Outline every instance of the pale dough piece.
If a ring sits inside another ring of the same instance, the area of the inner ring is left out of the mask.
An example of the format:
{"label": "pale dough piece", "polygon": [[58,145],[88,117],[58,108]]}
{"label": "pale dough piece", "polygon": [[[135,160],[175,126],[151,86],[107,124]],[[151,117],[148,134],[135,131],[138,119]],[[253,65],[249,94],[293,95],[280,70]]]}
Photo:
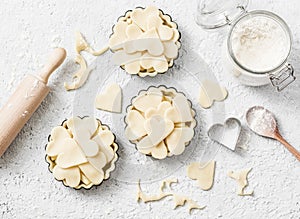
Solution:
{"label": "pale dough piece", "polygon": [[172,107],[171,103],[167,101],[165,101],[161,102],[158,106],[157,109],[152,107],[148,109],[145,113],[145,118],[148,119],[155,115],[160,115],[158,116],[164,117],[165,115],[166,110]]}
{"label": "pale dough piece", "polygon": [[92,183],[96,185],[100,184],[103,180],[104,178],[104,174],[103,170],[100,172],[96,169],[89,163],[87,163],[79,165],[80,170],[84,173],[84,174]]}
{"label": "pale dough piece", "polygon": [[58,166],[55,166],[53,169],[53,173],[54,177],[58,180],[65,180],[66,184],[72,187],[75,187],[79,185],[80,181],[80,171],[78,167],[71,167],[67,169],[64,169]]}
{"label": "pale dough piece", "polygon": [[133,98],[132,105],[128,107],[125,119],[126,126],[125,133],[127,139],[136,145],[137,150],[144,154],[149,155],[157,159],[163,159],[169,156],[182,154],[194,135],[194,128],[196,124],[195,118],[195,113],[187,99],[182,93],[178,93],[174,88],[167,88],[163,86],[158,87],[151,87],[145,91],[141,91],[137,97]]}
{"label": "pale dough piece", "polygon": [[195,162],[190,164],[187,168],[187,175],[190,179],[197,180],[201,189],[206,191],[211,189],[214,181],[215,163],[215,161],[211,161],[207,163],[201,163]]}
{"label": "pale dough piece", "polygon": [[121,88],[118,84],[114,83],[106,87],[105,91],[101,94],[98,94],[96,98],[95,103],[96,108],[110,112],[121,113],[122,109],[122,92]]}
{"label": "pale dough piece", "polygon": [[171,155],[178,155],[182,154],[185,148],[186,144],[186,143],[190,142],[194,135],[194,131],[192,128],[184,127],[182,128],[174,128],[173,132],[166,138],[166,141],[165,141]]}
{"label": "pale dough piece", "polygon": [[159,194],[149,195],[144,194],[141,189],[140,185],[140,181],[138,181],[138,188],[137,197],[137,201],[141,200],[142,201],[145,203],[149,202],[158,201],[168,196],[172,196],[172,193],[165,193],[160,191],[160,193]]}
{"label": "pale dough piece", "polygon": [[95,56],[99,56],[106,52],[109,48],[109,46],[106,46],[98,51],[95,51],[86,41],[80,32],[77,31],[75,34],[76,47],[76,51],[79,55],[82,51],[85,51]]}
{"label": "pale dough piece", "polygon": [[151,93],[146,95],[138,96],[133,102],[133,106],[138,110],[142,112],[146,112],[148,108],[154,107],[156,108],[162,102],[163,96],[161,92],[160,93],[154,94]]}
{"label": "pale dough piece", "polygon": [[174,124],[171,120],[165,119],[158,115],[156,115],[145,121],[145,129],[147,133],[147,136],[137,143],[137,148],[140,149],[146,149],[154,147],[157,145],[163,140],[172,132],[174,128]]}
{"label": "pale dough piece", "polygon": [[178,55],[178,50],[181,46],[179,42],[179,32],[175,23],[171,21],[170,17],[167,15],[163,15],[158,8],[151,6],[144,8],[135,8],[131,13],[127,13],[119,19],[113,29],[113,33],[110,38],[109,43],[110,49],[114,52],[113,57],[114,62],[122,67],[128,74],[136,74],[142,77],[149,76],[153,77],[160,73],[165,73],[169,67],[173,66],[173,61]]}
{"label": "pale dough piece", "polygon": [[97,130],[99,125],[97,120],[91,117],[86,117],[82,119],[78,117],[73,117],[67,121],[67,125],[71,131],[73,136],[73,137],[81,148],[87,157],[92,157],[97,155],[99,151],[99,147],[97,143],[91,139]]}
{"label": "pale dough piece", "polygon": [[173,199],[175,206],[174,204],[174,208],[175,210],[178,206],[182,206],[186,204],[184,203],[187,203],[189,207],[189,213],[191,213],[192,209],[197,209],[202,210],[207,206],[200,207],[202,206],[200,206],[193,200],[185,196],[180,195],[176,194],[173,194]]}
{"label": "pale dough piece", "polygon": [[162,193],[164,189],[164,188],[168,188],[171,189],[171,185],[177,183],[178,183],[178,179],[174,179],[176,178],[172,179],[166,179],[161,182],[160,187],[161,188],[159,188]]}
{"label": "pale dough piece", "polygon": [[46,149],[46,153],[50,156],[56,157],[58,154],[63,153],[64,153],[64,147],[62,147],[60,146],[64,144],[65,139],[71,138],[71,136],[67,130],[63,127],[61,126],[57,126],[59,127],[55,127],[51,132],[51,138],[49,143]]}
{"label": "pale dough piece", "polygon": [[226,99],[228,95],[228,94],[227,90],[223,87],[222,87],[217,83],[216,83],[212,81],[206,80],[202,82],[202,85],[200,89],[199,101],[200,105],[204,108],[210,108],[212,105],[214,101],[222,101]]}
{"label": "pale dough piece", "polygon": [[191,108],[186,97],[182,94],[178,94],[174,97],[173,102],[173,107],[167,110],[165,114],[165,116],[171,120],[175,123],[191,122],[193,119],[192,113],[191,112]]}
{"label": "pale dough piece", "polygon": [[248,185],[248,182],[247,177],[249,173],[252,169],[253,168],[249,168],[244,170],[238,171],[229,171],[227,175],[233,179],[235,179],[238,185],[237,192],[238,195],[243,196],[249,196],[253,195],[253,191],[248,193],[245,193],[244,190]]}
{"label": "pale dough piece", "polygon": [[134,110],[130,110],[127,115],[126,118],[127,128],[126,126],[125,133],[126,137],[130,140],[136,140],[146,135],[147,134],[144,124],[146,120],[145,119],[138,111]]}
{"label": "pale dough piece", "polygon": [[72,90],[74,90],[80,88],[86,81],[88,77],[91,70],[87,66],[86,60],[84,58],[81,54],[82,51],[85,51],[95,56],[99,56],[105,53],[109,48],[110,47],[106,46],[102,49],[98,51],[96,51],[92,48],[90,46],[85,40],[80,32],[76,32],[75,35],[76,45],[76,49],[77,55],[75,59],[75,62],[80,65],[80,69],[73,75],[73,82],[72,84],[64,83],[64,86],[67,91]]}
{"label": "pale dough piece", "polygon": [[157,7],[153,6],[149,6],[145,9],[137,8],[133,10],[131,15],[132,21],[136,24],[144,31],[148,30],[147,29],[147,21],[149,17],[157,16],[158,18],[159,14],[159,11]]}
{"label": "pale dough piece", "polygon": [[99,185],[103,180],[108,178],[111,171],[115,169],[115,163],[118,157],[117,153],[118,145],[114,142],[115,138],[113,134],[108,127],[102,125],[101,122],[94,118],[90,117],[79,118],[78,116],[65,121],[62,126],[56,127],[52,130],[48,145],[46,147],[46,159],[49,164],[49,168],[57,180],[62,180],[65,185],[78,189],[83,188],[89,188],[94,185]]}
{"label": "pale dough piece", "polygon": [[83,57],[79,54],[78,54],[75,59],[75,62],[79,64],[80,65],[80,69],[73,75],[73,82],[72,84],[64,83],[64,86],[67,91],[77,89],[82,86],[85,82],[90,72],[90,69],[87,68],[87,66],[86,62]]}
{"label": "pale dough piece", "polygon": [[67,168],[79,165],[87,162],[86,156],[84,154],[74,139],[67,138],[63,143],[63,144],[59,146],[63,148],[63,151],[57,156],[56,161],[57,165],[62,168]]}

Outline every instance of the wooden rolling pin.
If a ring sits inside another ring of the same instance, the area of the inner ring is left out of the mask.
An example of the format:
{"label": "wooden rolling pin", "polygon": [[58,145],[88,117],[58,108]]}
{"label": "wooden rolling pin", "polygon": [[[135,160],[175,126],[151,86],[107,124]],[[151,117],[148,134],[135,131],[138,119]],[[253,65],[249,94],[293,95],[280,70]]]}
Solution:
{"label": "wooden rolling pin", "polygon": [[0,111],[0,158],[6,150],[26,123],[30,118],[50,91],[49,87],[47,85],[48,79],[52,72],[56,70],[63,62],[66,56],[66,51],[62,48],[56,48],[50,56],[48,61],[44,67],[37,73],[33,75],[29,75],[25,77],[8,101],[3,107]]}

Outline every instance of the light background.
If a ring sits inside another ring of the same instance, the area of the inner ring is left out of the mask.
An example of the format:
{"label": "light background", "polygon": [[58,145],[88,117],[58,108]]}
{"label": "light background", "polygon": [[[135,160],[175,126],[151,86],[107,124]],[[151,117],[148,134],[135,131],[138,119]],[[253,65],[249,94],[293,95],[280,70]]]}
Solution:
{"label": "light background", "polygon": [[[106,43],[111,31],[111,27],[124,12],[137,6],[144,6],[154,4],[173,17],[178,24],[183,36],[193,40],[189,43],[207,62],[222,85],[226,86],[229,92],[229,96],[225,103],[226,115],[240,118],[244,124],[243,114],[252,105],[263,105],[276,114],[283,134],[290,143],[300,150],[300,113],[300,80],[296,81],[290,88],[278,95],[271,86],[256,88],[245,87],[239,84],[223,70],[221,59],[221,48],[227,32],[226,28],[219,31],[205,32],[194,23],[195,3],[186,1],[148,1],[144,4],[137,0],[111,1],[91,1],[87,0],[77,1],[26,1],[6,0],[1,2],[0,13],[0,40],[1,44],[0,57],[0,107],[4,104],[8,97],[23,77],[39,68],[45,59],[45,55],[52,47],[61,46],[67,49],[68,55],[65,64],[51,79],[52,92],[43,103],[4,155],[0,160],[0,218],[123,218],[184,218],[188,217],[187,207],[182,207],[172,211],[173,203],[170,197],[159,202],[147,204],[137,204],[135,200],[136,194],[136,185],[110,180],[103,183],[100,187],[89,190],[76,191],[65,187],[50,174],[44,159],[44,147],[51,129],[72,115],[74,92],[66,92],[63,87],[63,82],[69,80],[77,66],[72,62],[75,55],[74,44],[74,31],[80,30],[92,45],[99,48]],[[300,163],[278,143],[252,134],[248,150],[232,153],[222,147],[216,157],[217,164],[214,187],[211,191],[203,192],[197,187],[197,183],[187,178],[184,166],[172,175],[179,179],[179,184],[174,186],[174,190],[191,197],[201,205],[208,205],[204,211],[193,211],[191,218],[300,218]],[[300,3],[296,0],[285,1],[253,0],[250,9],[265,9],[275,12],[285,19],[293,32],[294,42],[291,63],[295,66],[296,74],[299,75],[300,29]],[[240,197],[235,194],[235,182],[226,176],[226,171],[241,168],[254,167],[249,177],[250,187],[254,189],[255,197]],[[146,191],[157,191],[157,183],[142,185]]]}

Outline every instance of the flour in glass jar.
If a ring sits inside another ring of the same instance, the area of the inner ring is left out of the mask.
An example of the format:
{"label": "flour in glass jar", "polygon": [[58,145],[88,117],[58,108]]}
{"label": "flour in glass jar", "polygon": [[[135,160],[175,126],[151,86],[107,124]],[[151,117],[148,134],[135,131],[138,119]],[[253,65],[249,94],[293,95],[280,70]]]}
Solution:
{"label": "flour in glass jar", "polygon": [[278,22],[273,19],[266,16],[261,15],[257,15],[246,19],[241,19],[236,25],[233,29],[231,43],[232,41],[232,51],[237,61],[244,67],[254,72],[264,72],[269,71],[279,66],[284,60],[287,56],[289,52],[290,42],[289,38],[282,26]]}

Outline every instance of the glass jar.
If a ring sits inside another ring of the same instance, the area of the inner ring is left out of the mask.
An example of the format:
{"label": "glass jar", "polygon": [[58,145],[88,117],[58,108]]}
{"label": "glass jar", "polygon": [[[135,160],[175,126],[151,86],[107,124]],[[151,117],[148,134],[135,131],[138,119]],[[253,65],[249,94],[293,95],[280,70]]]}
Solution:
{"label": "glass jar", "polygon": [[230,72],[243,84],[251,86],[259,86],[266,85],[271,83],[278,91],[281,91],[295,80],[294,71],[293,67],[288,62],[292,46],[292,37],[290,29],[283,19],[273,13],[268,11],[258,10],[247,12],[248,0],[227,0],[226,2],[217,0],[199,0],[196,21],[203,29],[214,29],[229,25],[230,29],[227,39],[224,44],[223,57],[226,69]]}

